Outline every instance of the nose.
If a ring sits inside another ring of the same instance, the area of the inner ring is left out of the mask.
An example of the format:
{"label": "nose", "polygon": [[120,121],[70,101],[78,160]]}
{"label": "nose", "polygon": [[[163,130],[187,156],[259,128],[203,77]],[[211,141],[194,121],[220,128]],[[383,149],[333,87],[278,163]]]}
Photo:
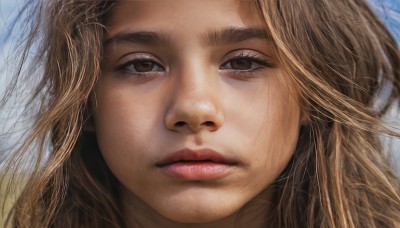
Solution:
{"label": "nose", "polygon": [[189,77],[179,80],[174,88],[171,105],[169,106],[165,116],[165,125],[169,130],[177,132],[190,132],[195,133],[204,130],[211,132],[217,131],[223,124],[224,118],[220,100],[216,86],[212,86],[210,81],[204,80],[201,75],[196,75],[197,79]]}

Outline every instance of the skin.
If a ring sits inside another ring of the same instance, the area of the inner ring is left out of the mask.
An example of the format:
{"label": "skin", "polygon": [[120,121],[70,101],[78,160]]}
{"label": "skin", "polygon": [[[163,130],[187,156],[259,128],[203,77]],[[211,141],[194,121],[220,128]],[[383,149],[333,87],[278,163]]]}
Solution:
{"label": "skin", "polygon": [[[130,226],[149,227],[231,227],[235,225],[250,227],[267,227],[271,196],[270,186],[283,170],[294,153],[302,120],[297,96],[279,63],[272,42],[266,37],[252,37],[239,41],[220,40],[214,43],[207,39],[207,34],[232,28],[238,29],[249,28],[265,29],[262,22],[252,10],[250,1],[218,0],[166,0],[162,1],[120,1],[110,13],[108,19],[109,28],[106,39],[103,72],[95,91],[94,129],[102,155],[113,173],[121,183],[121,195],[127,222]],[[226,176],[210,180],[183,180],[166,175],[155,164],[171,153],[185,148],[194,149],[212,149],[225,156],[239,162],[226,171]],[[128,39],[123,35],[139,31],[154,32],[165,38],[151,43],[143,42],[137,39]]]}

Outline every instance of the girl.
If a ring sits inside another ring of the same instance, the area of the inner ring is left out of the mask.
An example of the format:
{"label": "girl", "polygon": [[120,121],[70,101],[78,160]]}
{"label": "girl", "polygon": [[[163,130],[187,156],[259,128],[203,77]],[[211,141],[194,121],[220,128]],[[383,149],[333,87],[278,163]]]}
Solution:
{"label": "girl", "polygon": [[[24,70],[27,52],[33,47],[37,48],[32,67],[40,66],[34,75],[42,75],[31,101],[39,101],[39,114],[30,135],[13,155],[8,166],[9,170],[36,145],[34,167],[5,224],[11,227],[393,227],[400,226],[400,199],[399,180],[392,171],[379,137],[385,135],[400,137],[380,119],[399,100],[400,84],[400,55],[392,36],[363,0],[317,1],[293,1],[259,0],[250,1],[222,0],[104,1],[51,0],[32,3],[29,14],[33,19],[20,65]],[[50,154],[45,160],[46,140],[51,140]]]}

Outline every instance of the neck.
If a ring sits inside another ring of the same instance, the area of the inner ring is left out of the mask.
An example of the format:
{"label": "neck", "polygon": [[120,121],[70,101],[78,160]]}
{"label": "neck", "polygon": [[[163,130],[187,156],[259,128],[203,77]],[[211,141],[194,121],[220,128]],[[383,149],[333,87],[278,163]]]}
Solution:
{"label": "neck", "polygon": [[183,223],[171,220],[159,214],[141,200],[130,193],[122,191],[122,197],[124,218],[126,218],[126,223],[128,228],[149,227],[180,228],[219,228],[244,227],[261,228],[269,227],[270,222],[269,219],[272,206],[270,201],[271,195],[267,190],[261,193],[237,211],[229,216],[216,221],[205,223]]}

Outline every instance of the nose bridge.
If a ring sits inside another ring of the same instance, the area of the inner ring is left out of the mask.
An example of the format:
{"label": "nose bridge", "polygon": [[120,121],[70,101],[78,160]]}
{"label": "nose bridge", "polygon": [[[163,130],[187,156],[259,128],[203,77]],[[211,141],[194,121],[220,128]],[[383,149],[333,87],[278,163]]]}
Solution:
{"label": "nose bridge", "polygon": [[192,63],[180,68],[172,77],[175,77],[174,84],[174,90],[171,104],[166,113],[165,122],[168,129],[175,131],[183,131],[188,130],[192,132],[196,132],[204,129],[210,131],[216,131],[223,123],[223,114],[219,96],[218,95],[218,86],[214,83],[218,83],[206,67],[202,67],[200,63]]}
{"label": "nose bridge", "polygon": [[203,106],[211,101],[209,100],[215,95],[213,81],[208,72],[200,67],[196,66],[198,67],[187,68],[181,71],[177,77],[177,82],[175,88],[176,96],[176,100],[181,99],[181,102],[187,102]]}

